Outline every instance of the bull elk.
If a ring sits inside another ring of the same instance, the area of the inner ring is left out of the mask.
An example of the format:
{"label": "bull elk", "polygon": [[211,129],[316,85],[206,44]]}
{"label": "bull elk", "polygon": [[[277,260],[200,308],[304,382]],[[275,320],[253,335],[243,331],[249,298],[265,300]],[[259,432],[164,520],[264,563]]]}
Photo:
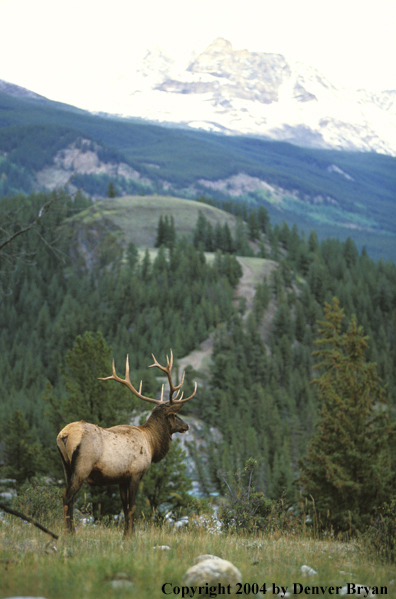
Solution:
{"label": "bull elk", "polygon": [[152,462],[156,463],[165,457],[169,450],[173,433],[186,432],[189,427],[177,414],[185,402],[189,401],[196,394],[197,384],[191,396],[183,399],[183,393],[179,396],[184,380],[184,373],[180,384],[175,387],[172,381],[173,354],[171,350],[166,367],[159,364],[153,355],[154,363],[149,367],[156,367],[166,373],[169,383],[169,401],[163,401],[164,386],[162,386],[161,399],[155,399],[142,395],[142,381],[137,392],[129,379],[129,361],[127,355],[125,380],[116,375],[114,359],[112,366],[112,375],[98,380],[114,380],[127,386],[140,399],[156,404],[146,422],[140,426],[120,425],[109,428],[104,428],[82,421],[70,423],[58,434],[57,444],[61,457],[66,479],[66,488],[63,493],[64,524],[67,532],[74,532],[73,521],[73,511],[74,497],[85,481],[92,486],[106,486],[118,483],[125,517],[124,535],[132,534],[135,511],[135,504],[139,483]]}

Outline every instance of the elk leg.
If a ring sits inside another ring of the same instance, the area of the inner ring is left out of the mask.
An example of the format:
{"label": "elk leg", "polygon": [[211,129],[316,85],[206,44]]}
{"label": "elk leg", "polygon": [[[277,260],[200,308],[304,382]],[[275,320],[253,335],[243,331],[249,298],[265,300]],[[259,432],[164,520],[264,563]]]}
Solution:
{"label": "elk leg", "polygon": [[[131,481],[124,487],[126,491],[124,491],[126,499],[125,504],[123,499],[123,503],[125,518],[124,536],[131,536],[133,531],[133,527],[136,507],[135,503],[141,476],[131,478]],[[123,491],[121,491],[121,497],[123,496]],[[121,490],[121,484],[119,489]]]}
{"label": "elk leg", "polygon": [[129,488],[128,484],[122,483],[121,482],[119,486],[121,498],[124,515],[124,536],[128,535],[127,534],[128,512],[129,492]]}
{"label": "elk leg", "polygon": [[84,482],[84,478],[76,477],[72,477],[62,495],[63,500],[64,520],[65,531],[74,534],[73,518],[74,497]]}

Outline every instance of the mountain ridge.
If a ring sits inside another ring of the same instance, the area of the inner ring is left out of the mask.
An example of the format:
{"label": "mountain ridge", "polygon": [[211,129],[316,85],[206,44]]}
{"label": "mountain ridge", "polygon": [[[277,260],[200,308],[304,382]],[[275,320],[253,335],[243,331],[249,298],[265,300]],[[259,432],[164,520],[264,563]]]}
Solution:
{"label": "mountain ridge", "polygon": [[205,194],[220,203],[230,200],[265,206],[274,223],[288,222],[309,231],[314,227],[320,237],[333,236],[344,239],[351,234],[360,249],[364,244],[375,259],[381,256],[395,259],[395,158],[388,155],[305,148],[285,142],[269,141],[262,137],[215,134],[190,128],[163,126],[139,120],[103,117],[61,103],[28,97],[22,89],[22,97],[0,92],[0,196],[49,189],[63,185],[74,172],[73,185],[94,198],[106,197],[111,181],[119,195],[170,195],[193,199]]}
{"label": "mountain ridge", "polygon": [[106,111],[126,117],[139,117],[156,122],[176,123],[189,127],[225,133],[264,136],[270,139],[288,141],[300,146],[378,152],[396,156],[396,90],[388,90],[378,93],[372,93],[366,90],[353,91],[331,82],[315,68],[278,54],[233,49],[231,42],[222,38],[217,38],[187,65],[181,65],[158,49],[148,52],[133,73],[119,75],[114,82],[112,99],[108,100]]}

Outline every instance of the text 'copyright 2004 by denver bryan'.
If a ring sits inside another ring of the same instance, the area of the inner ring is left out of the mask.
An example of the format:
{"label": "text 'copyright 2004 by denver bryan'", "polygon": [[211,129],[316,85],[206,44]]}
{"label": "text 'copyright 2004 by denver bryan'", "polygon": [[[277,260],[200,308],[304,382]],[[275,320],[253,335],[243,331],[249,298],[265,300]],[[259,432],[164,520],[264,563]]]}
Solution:
{"label": "text 'copyright 2004 by denver bryan'", "polygon": [[340,586],[318,585],[303,585],[300,583],[293,583],[292,585],[284,586],[273,583],[264,583],[260,584],[256,583],[237,583],[234,585],[223,585],[220,583],[213,585],[207,584],[196,586],[173,585],[172,583],[164,583],[161,588],[163,595],[175,595],[184,598],[190,598],[197,597],[202,595],[213,598],[224,595],[254,595],[270,593],[276,596],[285,597],[288,592],[294,595],[311,595],[315,596],[324,595],[352,595],[363,598],[379,595],[388,595],[388,590],[386,586],[368,586],[349,583],[344,587]]}

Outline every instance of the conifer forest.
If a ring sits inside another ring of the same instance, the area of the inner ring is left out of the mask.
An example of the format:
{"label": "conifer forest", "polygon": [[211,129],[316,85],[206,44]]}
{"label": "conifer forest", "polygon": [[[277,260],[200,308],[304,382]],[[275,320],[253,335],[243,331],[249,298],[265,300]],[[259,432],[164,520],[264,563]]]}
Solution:
{"label": "conifer forest", "polygon": [[[189,448],[203,497],[225,495],[224,475],[242,470],[250,457],[258,462],[253,474],[253,486],[267,498],[292,507],[313,496],[320,512],[330,514],[322,526],[361,531],[378,508],[393,497],[396,485],[396,264],[371,258],[364,249],[358,250],[353,240],[319,239],[314,230],[308,235],[285,223],[272,225],[265,208],[230,202],[216,205],[238,218],[234,231],[227,223],[214,226],[201,213],[189,236],[180,236],[172,219],[158,214],[156,249],[150,251],[125,242],[105,221],[101,228],[81,230],[71,225],[76,216],[92,207],[92,201],[80,193],[57,192],[3,197],[0,204],[0,478],[19,495],[32,481],[45,480],[62,485],[63,473],[54,439],[64,424],[81,419],[106,427],[129,422],[148,408],[119,385],[97,381],[111,374],[112,357],[122,377],[128,353],[133,384],[142,382],[145,395],[157,396],[161,386],[150,366],[152,352],[161,364],[172,348],[176,364],[211,336],[213,347],[210,364],[205,376],[187,367],[184,387],[188,393],[198,378],[198,396],[183,407],[183,415],[200,419],[206,452],[193,443]],[[184,454],[176,442],[166,460],[145,477],[137,511],[149,513],[147,506],[159,508],[167,500],[176,508],[187,504],[192,485],[182,465]],[[276,263],[270,274],[256,286],[252,309],[234,298],[242,273],[239,256],[256,256]],[[177,477],[178,498],[159,495],[154,476],[171,477]],[[110,515],[121,508],[108,490],[91,496]],[[200,197],[202,204],[216,202]]]}

